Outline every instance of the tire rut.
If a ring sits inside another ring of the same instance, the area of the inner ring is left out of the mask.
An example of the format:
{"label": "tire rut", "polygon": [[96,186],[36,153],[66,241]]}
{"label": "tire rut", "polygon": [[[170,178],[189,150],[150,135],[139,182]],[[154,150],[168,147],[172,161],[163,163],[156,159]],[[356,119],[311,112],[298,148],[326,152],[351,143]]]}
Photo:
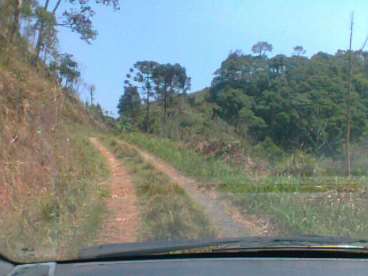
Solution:
{"label": "tire rut", "polygon": [[111,179],[102,185],[108,185],[111,191],[111,195],[107,200],[107,207],[109,214],[105,219],[101,231],[96,241],[100,244],[106,244],[121,243],[136,242],[140,218],[136,194],[133,183],[127,171],[122,165],[121,161],[117,160],[113,154],[99,142],[97,138],[91,137],[90,141],[96,148],[106,159],[111,172]]}

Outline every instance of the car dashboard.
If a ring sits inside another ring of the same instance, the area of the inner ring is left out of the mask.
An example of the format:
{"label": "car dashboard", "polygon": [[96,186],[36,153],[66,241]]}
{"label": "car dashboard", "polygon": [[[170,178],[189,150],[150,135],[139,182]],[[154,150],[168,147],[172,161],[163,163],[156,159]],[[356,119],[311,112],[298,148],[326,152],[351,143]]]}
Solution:
{"label": "car dashboard", "polygon": [[27,275],[106,275],[209,275],[213,276],[218,275],[244,275],[273,276],[281,275],[285,276],[289,275],[312,276],[332,275],[336,276],[343,275],[368,275],[368,260],[355,258],[356,259],[312,258],[251,258],[234,257],[230,258],[189,258],[181,259],[177,258],[169,259],[128,260],[122,261],[90,262],[45,263],[14,266],[5,262],[0,262],[0,275],[18,276]]}

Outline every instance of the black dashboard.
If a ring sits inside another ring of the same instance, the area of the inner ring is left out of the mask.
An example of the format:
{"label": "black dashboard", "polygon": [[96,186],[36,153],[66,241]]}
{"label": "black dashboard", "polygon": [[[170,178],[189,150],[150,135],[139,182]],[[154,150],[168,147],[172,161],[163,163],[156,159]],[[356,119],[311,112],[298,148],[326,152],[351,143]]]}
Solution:
{"label": "black dashboard", "polygon": [[290,275],[307,276],[334,275],[332,276],[353,275],[368,275],[368,260],[364,259],[329,259],[325,258],[321,259],[312,258],[308,259],[304,258],[197,258],[193,259],[187,258],[186,259],[142,260],[137,260],[106,262],[63,263],[51,263],[27,265],[13,266],[5,262],[0,262],[0,275],[51,275],[148,275],[232,275],[285,276]]}

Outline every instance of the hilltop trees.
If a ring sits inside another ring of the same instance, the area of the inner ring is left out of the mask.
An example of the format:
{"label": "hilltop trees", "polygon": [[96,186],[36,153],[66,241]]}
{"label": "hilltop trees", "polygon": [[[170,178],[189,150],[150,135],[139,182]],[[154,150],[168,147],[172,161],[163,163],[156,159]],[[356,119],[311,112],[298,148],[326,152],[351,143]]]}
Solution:
{"label": "hilltop trees", "polygon": [[[162,64],[152,61],[141,61],[134,64],[134,65],[126,76],[125,85],[126,85],[124,95],[120,98],[119,107],[118,105],[121,117],[125,117],[124,110],[130,110],[132,107],[132,98],[136,99],[134,104],[137,104],[138,94],[143,101],[144,113],[145,113],[143,126],[144,130],[148,132],[152,131],[151,104],[154,101],[162,106],[162,120],[164,124],[168,116],[168,110],[173,102],[174,96],[183,95],[190,89],[190,79],[186,73],[186,69],[179,64]],[[134,116],[136,120],[139,116]],[[134,97],[128,96],[134,94]],[[131,107],[126,107],[130,105]]]}
{"label": "hilltop trees", "polygon": [[126,86],[124,90],[124,94],[120,97],[118,106],[118,110],[120,117],[133,122],[134,123],[136,123],[141,109],[141,100],[137,87],[131,86]]}
{"label": "hilltop trees", "polygon": [[302,47],[304,46],[297,45],[299,46],[295,46],[293,49],[294,51],[294,55],[298,56],[302,56],[306,54],[306,50]]}
{"label": "hilltop trees", "polygon": [[346,93],[349,75],[350,54],[354,64],[354,73],[350,90],[349,103],[355,108],[349,108],[351,135],[351,141],[357,141],[367,129],[368,117],[368,97],[365,92],[367,88],[367,75],[368,56],[365,52],[340,51],[334,55],[318,53],[310,58],[302,57],[297,58],[278,55],[270,59],[265,57],[261,60],[256,56],[245,55],[239,52],[231,53],[217,71],[211,87],[211,101],[217,104],[216,114],[234,126],[243,134],[245,128],[247,135],[253,137],[255,142],[261,142],[268,138],[288,151],[300,150],[327,155],[342,154],[349,126],[346,123]]}
{"label": "hilltop trees", "polygon": [[154,71],[154,77],[156,97],[161,103],[163,110],[163,119],[165,123],[167,116],[167,110],[169,106],[172,102],[173,97],[181,94],[185,94],[190,88],[190,80],[186,73],[186,69],[179,64],[160,64]]}
{"label": "hilltop trees", "polygon": [[133,68],[130,69],[130,73],[127,74],[126,77],[127,78],[125,82],[126,86],[136,87],[143,99],[145,106],[145,113],[144,128],[147,133],[151,130],[151,119],[150,115],[151,103],[152,99],[155,95],[154,87],[155,87],[154,73],[156,69],[159,65],[157,62],[151,61],[141,61],[134,64]]}
{"label": "hilltop trees", "polygon": [[256,54],[260,57],[261,57],[265,56],[267,52],[272,52],[273,48],[273,47],[270,43],[263,41],[261,41],[252,46],[252,49],[251,49],[254,54]]}

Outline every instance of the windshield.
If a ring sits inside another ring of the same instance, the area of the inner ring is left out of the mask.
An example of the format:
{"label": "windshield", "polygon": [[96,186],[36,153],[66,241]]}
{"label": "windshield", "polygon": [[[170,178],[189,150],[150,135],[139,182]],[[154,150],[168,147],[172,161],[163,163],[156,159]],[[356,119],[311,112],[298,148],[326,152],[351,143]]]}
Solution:
{"label": "windshield", "polygon": [[[147,248],[155,242],[218,241],[225,239],[285,237],[291,246],[295,237],[318,236],[320,241],[328,237],[338,241],[368,240],[367,184],[368,168],[368,23],[368,3],[364,1],[290,1],[190,0],[186,1],[154,0],[0,0],[0,255],[19,262],[25,262],[79,259],[87,248],[103,245],[141,243]],[[304,238],[303,246],[313,241]]]}

